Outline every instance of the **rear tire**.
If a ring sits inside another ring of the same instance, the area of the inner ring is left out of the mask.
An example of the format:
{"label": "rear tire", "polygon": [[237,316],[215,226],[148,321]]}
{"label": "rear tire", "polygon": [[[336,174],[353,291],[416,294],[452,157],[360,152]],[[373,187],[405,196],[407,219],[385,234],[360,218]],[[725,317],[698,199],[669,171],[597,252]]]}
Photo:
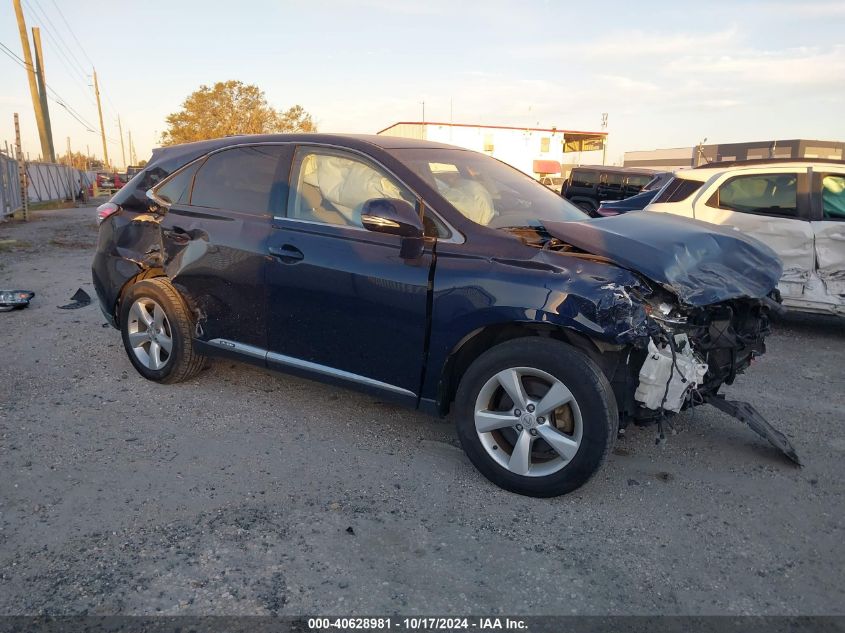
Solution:
{"label": "rear tire", "polygon": [[122,297],[120,313],[120,326],[123,342],[130,361],[138,372],[149,380],[167,384],[184,381],[196,375],[204,366],[206,359],[193,349],[193,323],[185,302],[167,278],[160,277],[141,281],[131,286]]}
{"label": "rear tire", "polygon": [[483,475],[498,486],[516,493],[536,497],[551,497],[568,493],[585,484],[603,463],[612,447],[618,428],[618,413],[615,398],[608,380],[592,360],[570,345],[543,336],[511,340],[491,348],[474,361],[462,378],[456,396],[455,414],[458,437],[467,456]]}

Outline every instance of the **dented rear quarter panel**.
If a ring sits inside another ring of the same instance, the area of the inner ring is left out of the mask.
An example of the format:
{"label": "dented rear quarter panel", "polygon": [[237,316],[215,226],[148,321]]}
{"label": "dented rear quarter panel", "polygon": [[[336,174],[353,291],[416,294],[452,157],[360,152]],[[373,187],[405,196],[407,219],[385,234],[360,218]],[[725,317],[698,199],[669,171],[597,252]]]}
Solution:
{"label": "dented rear quarter panel", "polygon": [[268,217],[216,209],[211,213],[205,214],[196,207],[186,208],[175,204],[168,211],[161,224],[164,272],[186,300],[195,317],[196,328],[195,338],[203,341],[224,338],[263,348],[267,347],[266,295],[264,273],[270,224]]}
{"label": "dented rear quarter panel", "polygon": [[148,214],[139,214],[121,211],[101,224],[98,235],[98,244],[92,267],[93,283],[103,312],[111,325],[116,326],[115,314],[118,301],[123,288],[132,278],[152,268],[161,267],[161,244],[159,224],[161,218]]}

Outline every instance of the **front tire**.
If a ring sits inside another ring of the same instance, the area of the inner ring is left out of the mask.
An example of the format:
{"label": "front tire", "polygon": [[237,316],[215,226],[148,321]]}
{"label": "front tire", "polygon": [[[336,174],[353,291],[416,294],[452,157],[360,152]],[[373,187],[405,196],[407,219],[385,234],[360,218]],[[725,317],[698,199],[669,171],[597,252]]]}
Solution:
{"label": "front tire", "polygon": [[203,368],[204,358],[194,351],[192,335],[193,325],[187,305],[167,278],[156,278],[141,281],[131,286],[122,298],[120,314],[120,325],[123,342],[130,360],[137,371],[148,380],[164,383],[174,383],[189,379]]}
{"label": "front tire", "polygon": [[483,475],[500,487],[520,494],[537,497],[551,497],[568,493],[585,484],[600,467],[611,449],[618,429],[618,413],[614,395],[607,379],[593,361],[571,346],[550,338],[533,337],[512,340],[493,347],[476,359],[463,376],[456,395],[456,421],[458,437],[467,456]]}

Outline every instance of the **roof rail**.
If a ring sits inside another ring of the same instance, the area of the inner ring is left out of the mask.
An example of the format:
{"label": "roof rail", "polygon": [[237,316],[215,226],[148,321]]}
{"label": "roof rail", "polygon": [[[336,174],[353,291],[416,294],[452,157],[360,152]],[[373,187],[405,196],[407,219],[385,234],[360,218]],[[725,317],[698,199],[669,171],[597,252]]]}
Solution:
{"label": "roof rail", "polygon": [[839,159],[807,158],[764,158],[760,159],[752,159],[728,161],[715,161],[707,163],[694,167],[693,169],[703,169],[715,167],[730,167],[735,166],[758,165],[786,163],[812,163],[845,164],[845,160]]}

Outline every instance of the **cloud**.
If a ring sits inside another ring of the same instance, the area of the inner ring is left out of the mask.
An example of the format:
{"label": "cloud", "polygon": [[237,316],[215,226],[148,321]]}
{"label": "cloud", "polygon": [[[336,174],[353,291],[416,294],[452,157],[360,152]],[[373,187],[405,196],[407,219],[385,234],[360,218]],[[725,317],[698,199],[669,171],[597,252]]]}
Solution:
{"label": "cloud", "polygon": [[832,2],[809,2],[805,1],[801,2],[789,2],[777,3],[772,6],[772,11],[781,15],[789,15],[790,19],[798,18],[813,19],[824,18],[828,19],[832,18],[845,16],[845,4],[840,0]]}
{"label": "cloud", "polygon": [[692,74],[698,76],[719,77],[721,81],[737,81],[753,85],[829,86],[830,88],[842,91],[841,78],[845,76],[845,46],[838,45],[826,50],[815,48],[797,48],[780,51],[769,51],[749,50],[714,56],[704,55],[683,57],[669,63],[668,68],[673,72]]}
{"label": "cloud", "polygon": [[722,49],[736,40],[737,30],[734,26],[726,29],[709,33],[680,33],[668,34],[655,31],[630,30],[613,32],[593,40],[569,41],[515,48],[511,51],[515,57],[522,58],[551,60],[561,58],[584,60],[615,60],[648,57],[670,57],[697,51],[708,51]]}

